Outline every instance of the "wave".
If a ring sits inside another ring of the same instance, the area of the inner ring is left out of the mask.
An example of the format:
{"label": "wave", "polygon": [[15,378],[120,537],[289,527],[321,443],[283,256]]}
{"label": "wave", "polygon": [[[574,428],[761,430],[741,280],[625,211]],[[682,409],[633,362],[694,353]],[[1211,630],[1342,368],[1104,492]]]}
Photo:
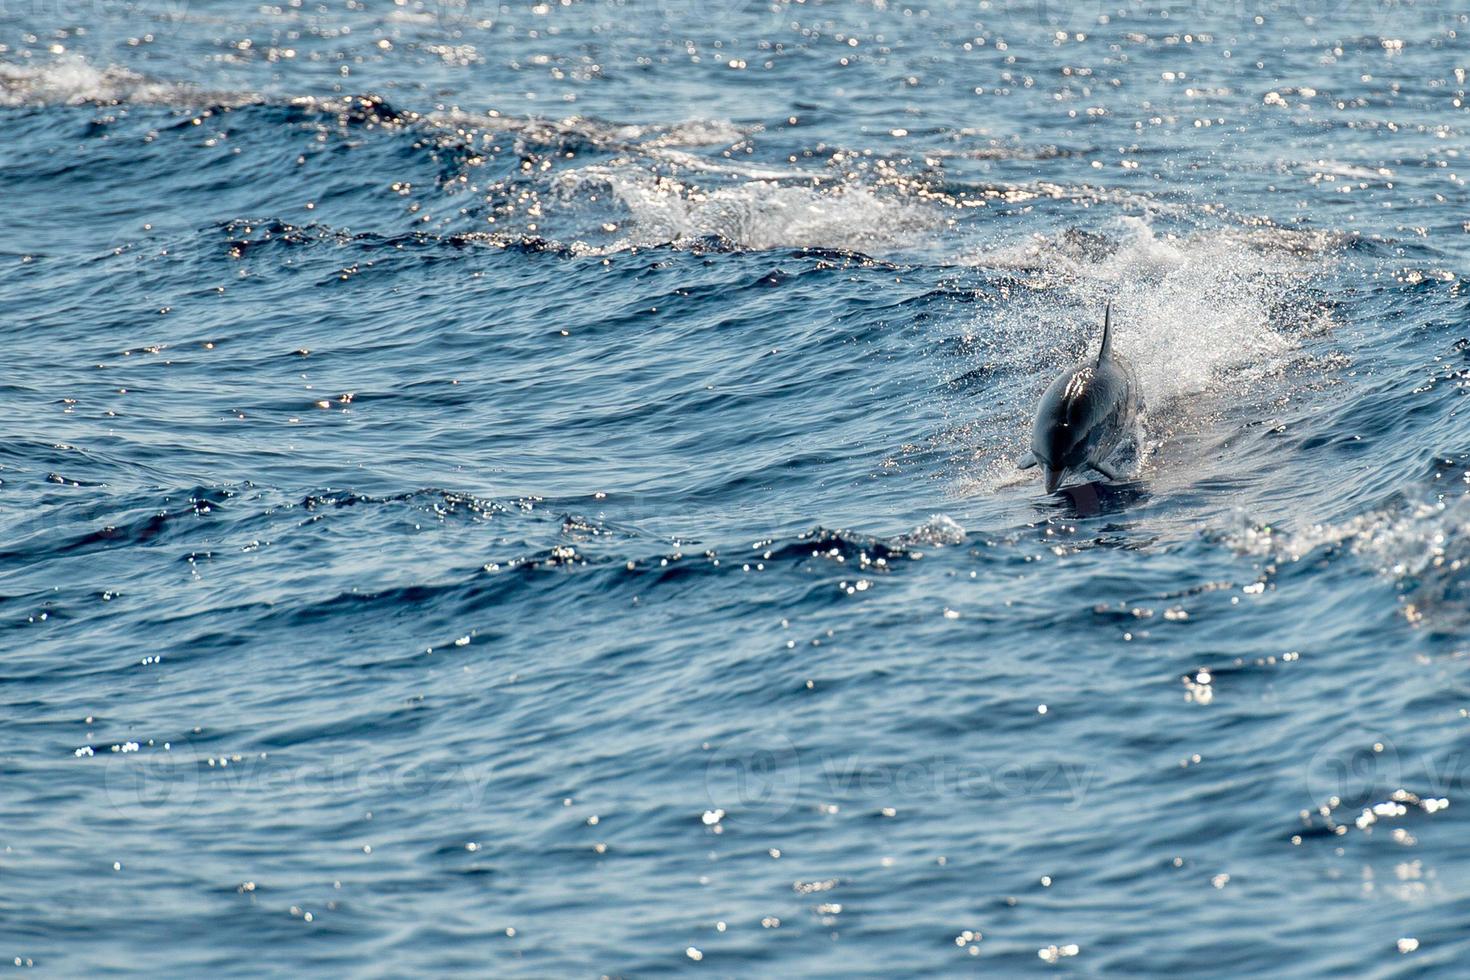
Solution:
{"label": "wave", "polygon": [[653,175],[636,167],[590,167],[563,175],[556,185],[557,196],[567,204],[611,194],[627,212],[623,221],[605,224],[620,236],[605,248],[619,250],[708,237],[723,239],[743,248],[813,247],[857,251],[902,244],[943,223],[933,209],[859,185],[837,185],[829,187],[794,186],[770,180],[754,180],[730,186],[708,188],[673,178]]}
{"label": "wave", "polygon": [[[761,129],[712,118],[653,124],[624,124],[580,116],[557,120],[449,110],[420,113],[370,94],[335,96],[302,95],[266,101],[253,92],[208,93],[180,84],[154,80],[117,66],[100,67],[74,55],[41,65],[0,64],[0,106],[131,104],[191,111],[203,106],[225,109],[249,105],[285,107],[287,124],[321,119],[340,127],[405,133],[419,149],[436,155],[442,168],[434,194],[461,196],[472,179],[482,183],[479,204],[465,205],[458,233],[491,236],[497,241],[534,240],[549,248],[595,254],[712,239],[726,248],[765,249],[787,246],[855,251],[901,247],[946,224],[942,195],[888,172],[841,174],[732,159],[710,151],[735,145]],[[507,173],[493,174],[498,160],[515,164]]]}
{"label": "wave", "polygon": [[1470,623],[1470,597],[1463,583],[1465,570],[1470,567],[1470,497],[1463,494],[1439,500],[1381,508],[1339,522],[1311,524],[1296,530],[1278,529],[1268,525],[1246,525],[1221,537],[1224,542],[1235,550],[1280,564],[1298,564],[1313,555],[1342,549],[1369,564],[1380,576],[1393,582],[1401,595],[1403,615],[1412,623],[1427,623],[1439,630],[1459,629]]}
{"label": "wave", "polygon": [[106,104],[130,103],[144,105],[181,106],[206,102],[241,104],[254,100],[256,95],[240,93],[225,97],[206,96],[186,85],[153,79],[118,65],[99,67],[81,55],[66,55],[42,64],[0,62],[0,106],[28,106]]}

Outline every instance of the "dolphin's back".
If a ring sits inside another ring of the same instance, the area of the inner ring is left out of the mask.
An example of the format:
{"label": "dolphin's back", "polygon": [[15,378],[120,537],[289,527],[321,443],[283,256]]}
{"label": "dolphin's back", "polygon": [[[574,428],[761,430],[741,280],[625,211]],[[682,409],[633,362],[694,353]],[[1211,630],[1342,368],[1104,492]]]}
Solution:
{"label": "dolphin's back", "polygon": [[1090,461],[1102,462],[1129,432],[1141,407],[1141,400],[1137,379],[1130,365],[1124,360],[1108,351],[1106,359],[1099,362],[1094,375],[1093,384],[1097,386],[1088,408],[1092,428],[1096,433],[1093,447],[1089,454]]}
{"label": "dolphin's back", "polygon": [[1038,407],[1032,450],[1041,459],[1059,460],[1080,455],[1090,461],[1101,461],[1117,446],[1132,425],[1139,406],[1137,380],[1126,361],[1106,350],[1098,362],[1084,362],[1059,376],[1047,389]]}
{"label": "dolphin's back", "polygon": [[1044,464],[1047,492],[1053,491],[1067,471],[1079,471],[1090,467],[1112,477],[1105,460],[1129,433],[1143,405],[1137,378],[1127,361],[1113,352],[1110,303],[1105,314],[1103,333],[1096,358],[1088,358],[1056,378],[1046,390],[1037,409],[1030,453],[1020,462],[1021,468]]}

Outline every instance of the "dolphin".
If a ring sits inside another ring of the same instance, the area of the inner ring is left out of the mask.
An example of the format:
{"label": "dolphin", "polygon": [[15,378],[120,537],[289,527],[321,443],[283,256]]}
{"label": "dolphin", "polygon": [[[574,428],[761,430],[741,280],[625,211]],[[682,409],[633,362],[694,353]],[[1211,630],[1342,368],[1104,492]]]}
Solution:
{"label": "dolphin", "polygon": [[1042,465],[1046,493],[1054,493],[1067,473],[1093,469],[1115,483],[1122,478],[1106,461],[1130,430],[1143,405],[1137,378],[1128,362],[1112,351],[1111,302],[1106,307],[1101,345],[1096,359],[1087,358],[1055,379],[1041,398],[1036,413],[1030,451],[1018,462],[1021,469]]}

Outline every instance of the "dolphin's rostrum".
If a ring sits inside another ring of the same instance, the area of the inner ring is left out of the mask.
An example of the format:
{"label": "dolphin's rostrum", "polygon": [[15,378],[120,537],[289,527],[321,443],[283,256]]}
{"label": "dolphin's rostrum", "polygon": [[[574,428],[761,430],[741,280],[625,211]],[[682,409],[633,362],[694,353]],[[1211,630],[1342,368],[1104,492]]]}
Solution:
{"label": "dolphin's rostrum", "polygon": [[1130,432],[1143,406],[1136,375],[1125,360],[1112,352],[1111,303],[1105,312],[1102,340],[1096,360],[1087,359],[1062,374],[1047,388],[1037,408],[1030,451],[1018,463],[1021,469],[1042,465],[1046,492],[1055,491],[1067,473],[1091,469],[1114,481],[1122,479],[1106,460]]}

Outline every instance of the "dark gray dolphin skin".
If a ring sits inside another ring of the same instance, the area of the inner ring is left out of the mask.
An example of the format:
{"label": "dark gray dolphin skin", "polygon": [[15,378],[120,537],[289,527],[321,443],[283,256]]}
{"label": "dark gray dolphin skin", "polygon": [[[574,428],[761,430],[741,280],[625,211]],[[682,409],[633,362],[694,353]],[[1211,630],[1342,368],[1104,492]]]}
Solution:
{"label": "dark gray dolphin skin", "polygon": [[1021,469],[1042,465],[1046,492],[1054,493],[1067,473],[1093,469],[1113,482],[1122,479],[1105,461],[1131,431],[1134,421],[1143,407],[1137,377],[1126,361],[1112,352],[1111,303],[1106,307],[1101,346],[1095,361],[1090,358],[1063,373],[1047,388],[1037,408],[1030,451],[1018,462]]}

